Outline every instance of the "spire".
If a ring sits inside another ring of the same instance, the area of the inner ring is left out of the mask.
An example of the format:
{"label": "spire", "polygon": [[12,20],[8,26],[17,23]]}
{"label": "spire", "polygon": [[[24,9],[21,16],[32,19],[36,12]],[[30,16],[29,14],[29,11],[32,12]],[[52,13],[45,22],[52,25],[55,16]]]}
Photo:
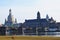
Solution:
{"label": "spire", "polygon": [[53,20],[53,17],[51,17],[51,20]]}
{"label": "spire", "polygon": [[11,13],[11,9],[9,9],[8,21],[8,22],[13,23],[14,23],[14,18],[12,14]]}
{"label": "spire", "polygon": [[15,17],[15,23],[17,23],[17,19]]}
{"label": "spire", "polygon": [[48,13],[46,16],[47,21],[49,18]]}
{"label": "spire", "polygon": [[40,12],[38,10],[37,15],[37,19],[38,19],[42,18],[40,16]]}
{"label": "spire", "polygon": [[11,9],[9,9],[9,13],[11,13]]}
{"label": "spire", "polygon": [[5,25],[7,21],[5,18]]}
{"label": "spire", "polygon": [[8,21],[11,21],[12,19],[11,9],[9,9]]}

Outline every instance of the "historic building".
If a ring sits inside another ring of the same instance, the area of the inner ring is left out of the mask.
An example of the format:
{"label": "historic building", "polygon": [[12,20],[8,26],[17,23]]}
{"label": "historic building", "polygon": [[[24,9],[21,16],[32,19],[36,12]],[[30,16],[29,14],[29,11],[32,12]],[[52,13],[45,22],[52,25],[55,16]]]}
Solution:
{"label": "historic building", "polygon": [[24,25],[26,27],[48,27],[50,23],[55,23],[55,20],[51,17],[50,19],[48,15],[46,15],[46,18],[41,18],[40,13],[38,10],[37,15],[37,19],[35,19],[25,20]]}
{"label": "historic building", "polygon": [[[41,18],[40,12],[38,10],[36,19],[28,19],[28,20],[25,20],[25,22],[24,23],[17,23],[17,19],[13,17],[12,12],[11,12],[11,9],[9,9],[9,14],[8,16],[7,19],[5,19],[5,23],[4,23],[2,28],[0,27],[2,30],[5,30],[3,34],[6,34],[6,35],[56,35],[56,32],[60,32],[60,22],[56,22],[52,17],[50,19],[48,15],[46,15],[46,18]],[[2,32],[1,30],[0,32]],[[1,34],[1,33],[0,33]],[[58,33],[59,34],[59,33]]]}
{"label": "historic building", "polygon": [[[30,34],[36,35],[34,34],[43,35],[45,34],[44,31],[46,32],[49,31],[56,31],[58,27],[56,25],[56,21],[51,17],[50,19],[48,15],[46,15],[46,18],[41,18],[40,13],[38,10],[37,15],[37,19],[33,19],[25,20],[25,22],[23,24],[23,29],[25,34],[28,35],[26,34],[32,35]],[[24,30],[24,28],[25,28],[25,29]]]}
{"label": "historic building", "polygon": [[5,21],[4,26],[8,27],[12,27],[15,26],[13,27],[17,26],[16,27],[20,26],[20,23],[17,23],[17,19],[15,17],[15,20],[12,14],[11,9],[9,9],[9,14],[7,18],[6,20],[5,18]]}
{"label": "historic building", "polygon": [[5,18],[5,22],[3,26],[6,27],[6,35],[11,35],[15,33],[17,29],[21,26],[22,23],[17,23],[17,19],[13,17],[11,9],[9,9],[9,14],[7,18],[6,20]]}

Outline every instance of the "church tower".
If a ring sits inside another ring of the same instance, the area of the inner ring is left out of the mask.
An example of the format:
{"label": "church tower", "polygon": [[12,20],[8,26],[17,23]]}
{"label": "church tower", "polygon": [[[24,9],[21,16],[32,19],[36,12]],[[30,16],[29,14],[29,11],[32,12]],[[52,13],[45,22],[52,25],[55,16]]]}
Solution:
{"label": "church tower", "polygon": [[46,16],[46,19],[48,22],[49,18],[48,13]]}
{"label": "church tower", "polygon": [[13,23],[14,21],[14,17],[12,15],[11,9],[9,9],[8,21],[8,22]]}
{"label": "church tower", "polygon": [[15,17],[15,23],[17,23],[17,19]]}
{"label": "church tower", "polygon": [[7,21],[5,18],[5,25]]}
{"label": "church tower", "polygon": [[11,9],[9,9],[9,14],[6,21],[6,18],[5,20],[5,24],[4,25],[9,27],[13,27],[13,25],[17,23],[17,19],[14,19],[13,15],[12,14]]}
{"label": "church tower", "polygon": [[11,9],[9,9],[8,21],[12,21],[12,18]]}
{"label": "church tower", "polygon": [[54,20],[52,16],[51,19],[52,20]]}
{"label": "church tower", "polygon": [[41,19],[39,10],[37,13],[37,19]]}

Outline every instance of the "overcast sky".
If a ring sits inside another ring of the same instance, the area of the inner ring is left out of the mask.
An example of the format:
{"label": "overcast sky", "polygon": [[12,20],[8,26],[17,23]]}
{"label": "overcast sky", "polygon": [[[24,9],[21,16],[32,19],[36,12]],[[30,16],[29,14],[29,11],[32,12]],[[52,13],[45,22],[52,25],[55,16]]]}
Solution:
{"label": "overcast sky", "polygon": [[55,20],[59,22],[60,20],[60,0],[0,0],[0,23],[4,23],[5,17],[7,20],[7,17],[9,13],[9,10],[11,7],[12,11],[12,16],[13,14],[14,18],[17,18],[17,21],[20,22],[24,22],[26,18],[27,19],[36,19],[36,16],[38,15],[36,15],[39,10],[41,14],[42,19],[43,18],[47,17],[46,16],[47,13],[49,16],[49,17],[53,17],[54,19]]}

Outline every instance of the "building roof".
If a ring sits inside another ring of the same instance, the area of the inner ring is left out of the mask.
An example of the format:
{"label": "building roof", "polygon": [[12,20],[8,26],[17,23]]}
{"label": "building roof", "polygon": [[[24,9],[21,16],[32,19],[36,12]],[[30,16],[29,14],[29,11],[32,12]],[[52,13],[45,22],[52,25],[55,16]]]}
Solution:
{"label": "building roof", "polygon": [[[40,20],[36,19],[28,19],[30,20],[25,20],[25,22],[47,22],[47,20],[45,19],[38,19]],[[51,19],[48,20],[51,21]]]}

